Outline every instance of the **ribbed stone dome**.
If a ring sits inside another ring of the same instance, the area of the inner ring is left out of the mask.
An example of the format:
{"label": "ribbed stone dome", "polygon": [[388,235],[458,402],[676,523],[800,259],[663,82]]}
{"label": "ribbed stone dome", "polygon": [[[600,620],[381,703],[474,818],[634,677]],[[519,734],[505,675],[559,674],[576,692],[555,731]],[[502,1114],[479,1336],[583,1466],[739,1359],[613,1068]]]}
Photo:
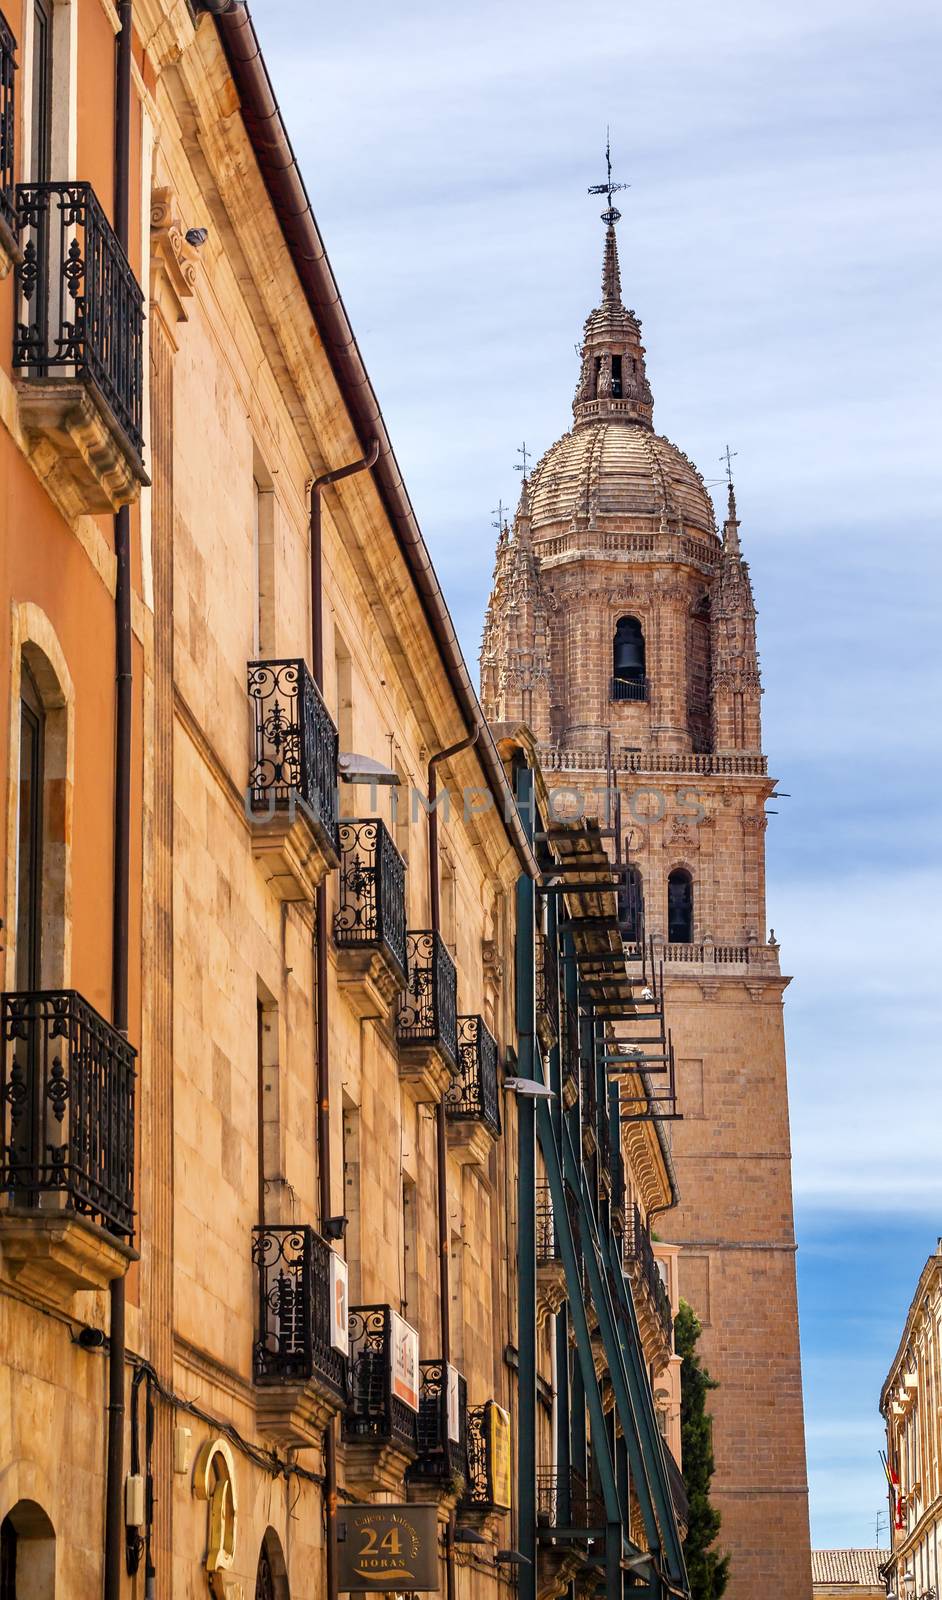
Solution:
{"label": "ribbed stone dome", "polygon": [[567,530],[575,519],[608,530],[655,531],[663,527],[673,532],[717,534],[712,500],[696,467],[671,443],[640,422],[610,416],[602,420],[580,422],[547,451],[529,478],[531,530],[534,540]]}

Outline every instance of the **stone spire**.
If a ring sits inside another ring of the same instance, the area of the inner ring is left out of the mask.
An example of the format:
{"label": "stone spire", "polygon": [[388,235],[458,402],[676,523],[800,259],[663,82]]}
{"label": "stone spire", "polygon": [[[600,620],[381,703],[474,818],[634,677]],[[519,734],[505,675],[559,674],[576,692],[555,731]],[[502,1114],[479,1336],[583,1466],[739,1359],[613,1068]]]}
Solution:
{"label": "stone spire", "polygon": [[602,215],[606,225],[603,256],[601,304],[587,318],[583,336],[581,370],[573,407],[576,424],[604,419],[652,426],[653,401],[646,375],[640,323],[634,312],[624,307],[615,223],[618,213],[611,210]]}
{"label": "stone spire", "polygon": [[734,486],[730,480],[728,495],[728,512],[724,525],[719,575],[711,597],[712,635],[712,671],[714,746],[717,753],[736,751],[760,752],[761,746],[760,700],[762,690],[756,641],[756,613],[748,565],[742,557]]}
{"label": "stone spire", "polygon": [[529,487],[525,478],[511,536],[505,525],[499,534],[492,591],[488,601],[480,659],[481,705],[491,722],[521,722],[529,727],[538,741],[548,741],[550,734],[549,693],[549,636],[547,607],[538,563],[533,550],[530,531]]}

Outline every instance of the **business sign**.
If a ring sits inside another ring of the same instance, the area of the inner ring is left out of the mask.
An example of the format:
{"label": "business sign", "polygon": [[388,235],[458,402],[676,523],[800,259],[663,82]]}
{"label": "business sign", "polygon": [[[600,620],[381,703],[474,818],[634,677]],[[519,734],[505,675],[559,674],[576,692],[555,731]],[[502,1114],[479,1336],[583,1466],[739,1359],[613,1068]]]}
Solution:
{"label": "business sign", "polygon": [[512,1472],[511,1427],[509,1414],[494,1401],[489,1401],[486,1410],[486,1455],[489,1471],[489,1502],[497,1508],[510,1509],[512,1505]]}
{"label": "business sign", "polygon": [[331,1250],[329,1260],[329,1342],[332,1349],[346,1356],[349,1352],[348,1304],[348,1269],[346,1263],[335,1250]]}
{"label": "business sign", "polygon": [[391,1366],[391,1394],[416,1412],[419,1408],[419,1351],[418,1332],[393,1310],[391,1314],[390,1362]]}
{"label": "business sign", "polygon": [[461,1438],[460,1421],[460,1376],[456,1368],[447,1363],[446,1367],[447,1383],[447,1435],[450,1442],[460,1443]]}
{"label": "business sign", "polygon": [[338,1587],[342,1591],[438,1591],[440,1587],[437,1510],[435,1505],[383,1505],[339,1506],[337,1516]]}

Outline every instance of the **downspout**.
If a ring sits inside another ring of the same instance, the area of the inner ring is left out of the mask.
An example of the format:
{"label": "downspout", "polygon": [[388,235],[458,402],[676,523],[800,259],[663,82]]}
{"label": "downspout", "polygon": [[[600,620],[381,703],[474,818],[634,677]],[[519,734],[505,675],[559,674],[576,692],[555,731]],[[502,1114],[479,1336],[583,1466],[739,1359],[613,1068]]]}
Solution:
{"label": "downspout", "polygon": [[[124,1037],[128,1033],[130,844],[132,681],[130,511],[126,504],[115,513],[114,533],[116,564],[115,610],[116,646],[113,908],[112,913],[112,1022]],[[123,1492],[126,1334],[125,1327],[126,1293],[123,1275],[110,1283],[106,1483],[103,1582],[104,1600],[119,1600],[124,1542]],[[130,124],[132,60],[132,0],[120,0],[118,10],[120,27],[116,42],[115,105],[114,229],[120,245],[127,254],[129,243]]]}
{"label": "downspout", "polygon": [[[450,1283],[449,1232],[447,1206],[447,1133],[444,1101],[440,1098],[436,1105],[436,1137],[441,1363],[443,1386],[447,1383],[447,1364],[450,1360]],[[434,935],[440,935],[441,917],[439,850],[437,765],[476,743],[479,730],[476,726],[465,738],[433,755],[428,762],[427,777],[430,923]],[[454,1542],[455,1517],[452,1511],[445,1525],[446,1600],[455,1600]],[[442,1415],[447,1418],[447,1396],[443,1389]]]}
{"label": "downspout", "polygon": [[[330,1103],[327,932],[327,880],[322,880],[315,892],[315,913],[313,934],[316,1010],[315,1038],[317,1090],[316,1141],[318,1164],[319,1215],[322,1234],[331,1215]],[[380,447],[375,439],[368,455],[313,480],[310,497],[311,642],[312,674],[319,693],[324,691],[322,494],[326,486],[373,467]],[[335,1419],[331,1419],[324,1432],[324,1484],[326,1580],[326,1600],[337,1600],[336,1518],[337,1510],[337,1455]]]}

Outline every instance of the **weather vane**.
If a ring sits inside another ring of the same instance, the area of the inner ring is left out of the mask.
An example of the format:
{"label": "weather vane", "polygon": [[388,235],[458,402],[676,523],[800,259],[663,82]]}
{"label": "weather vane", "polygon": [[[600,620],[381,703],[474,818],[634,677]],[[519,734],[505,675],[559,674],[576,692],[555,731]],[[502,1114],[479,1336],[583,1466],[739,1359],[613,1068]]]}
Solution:
{"label": "weather vane", "polygon": [[531,455],[524,441],[522,445],[516,453],[522,457],[522,462],[515,464],[514,470],[522,472],[524,484],[528,481],[528,465]]}
{"label": "weather vane", "polygon": [[727,444],[723,453],[719,459],[726,462],[726,476],[729,487],[731,488],[733,480],[731,460],[738,455],[738,451],[731,451],[730,446]]}
{"label": "weather vane", "polygon": [[610,148],[610,130],[607,126],[606,133],[606,155],[607,181],[603,184],[594,185],[589,187],[587,192],[591,195],[607,195],[609,203],[608,208],[601,215],[601,219],[608,225],[612,225],[620,219],[621,214],[612,204],[612,198],[615,192],[627,189],[630,185],[613,181]]}
{"label": "weather vane", "polygon": [[506,523],[506,513],[507,509],[503,505],[502,499],[499,499],[498,507],[492,510],[492,516],[497,519],[491,525],[496,528],[501,533]]}

